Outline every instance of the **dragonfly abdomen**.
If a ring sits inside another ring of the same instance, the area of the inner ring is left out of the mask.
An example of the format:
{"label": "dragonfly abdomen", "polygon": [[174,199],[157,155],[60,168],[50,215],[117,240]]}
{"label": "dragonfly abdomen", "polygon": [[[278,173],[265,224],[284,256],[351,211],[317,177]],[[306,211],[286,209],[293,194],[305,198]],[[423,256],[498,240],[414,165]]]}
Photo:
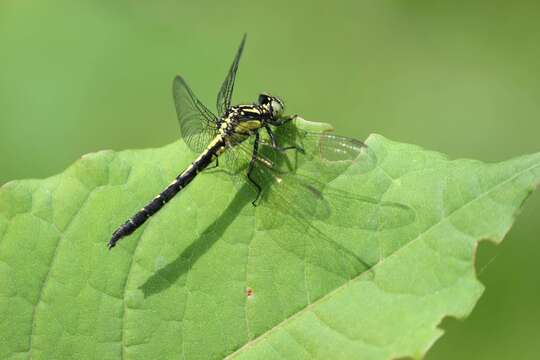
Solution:
{"label": "dragonfly abdomen", "polygon": [[111,239],[108,244],[109,249],[115,246],[120,239],[131,234],[137,229],[145,223],[147,219],[156,213],[168,202],[173,198],[195,178],[197,174],[206,168],[211,163],[215,156],[218,156],[221,151],[224,147],[225,143],[221,136],[217,136],[209,146],[190,166],[179,175],[176,178],[171,184],[151,201],[123,224],[114,232]]}

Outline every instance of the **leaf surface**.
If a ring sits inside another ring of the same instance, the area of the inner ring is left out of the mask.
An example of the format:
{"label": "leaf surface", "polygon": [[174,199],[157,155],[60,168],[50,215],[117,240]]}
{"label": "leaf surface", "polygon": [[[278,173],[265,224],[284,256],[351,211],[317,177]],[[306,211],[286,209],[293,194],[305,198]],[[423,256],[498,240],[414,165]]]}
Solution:
{"label": "leaf surface", "polygon": [[[319,359],[386,359],[422,356],[443,332],[436,327],[445,316],[467,317],[484,289],[475,274],[474,263],[478,241],[486,238],[499,243],[510,228],[521,205],[540,180],[540,153],[492,165],[472,160],[450,160],[443,155],[373,135],[366,142],[378,161],[369,172],[355,172],[356,163],[328,182],[335,191],[345,191],[379,201],[369,210],[377,226],[353,226],[357,223],[372,224],[362,219],[363,212],[344,207],[332,216],[297,219],[292,214],[267,206],[251,207],[252,193],[235,187],[226,174],[213,171],[202,173],[191,185],[135,233],[109,252],[105,246],[113,230],[167,185],[195,157],[181,141],[158,149],[115,152],[107,151],[86,155],[64,172],[49,179],[14,181],[0,189],[0,359],[139,359],[162,358],[204,359],[228,357],[232,359],[314,358]],[[400,204],[393,210],[380,204]]]}

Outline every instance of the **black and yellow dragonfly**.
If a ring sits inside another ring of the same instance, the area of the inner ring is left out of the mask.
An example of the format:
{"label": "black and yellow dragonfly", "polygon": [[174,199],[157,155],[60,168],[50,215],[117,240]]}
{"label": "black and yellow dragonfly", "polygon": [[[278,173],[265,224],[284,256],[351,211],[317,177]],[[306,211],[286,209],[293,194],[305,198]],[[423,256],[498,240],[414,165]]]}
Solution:
{"label": "black and yellow dragonfly", "polygon": [[[356,214],[354,218],[334,216],[333,221],[340,225],[344,221],[356,224],[362,228],[380,229],[381,221],[391,225],[397,215],[391,209],[400,210],[399,206],[383,204],[374,199],[352,195],[346,192],[329,189],[326,184],[361,159],[361,171],[370,170],[375,164],[376,159],[363,143],[357,140],[324,133],[312,133],[300,130],[295,124],[296,117],[284,115],[284,103],[280,98],[264,93],[259,96],[256,104],[230,106],[236,75],[246,39],[244,35],[233,62],[217,96],[217,109],[220,116],[215,116],[194,94],[182,77],[178,76],[174,79],[173,92],[182,138],[189,147],[200,155],[163,191],[116,230],[107,245],[111,249],[121,239],[133,233],[194,179],[199,173],[213,165],[223,167],[235,178],[242,174],[255,191],[252,205],[256,205],[267,185],[273,185],[276,189],[266,199],[274,198],[276,204],[275,211],[297,214],[301,221],[296,223],[305,226],[308,218],[319,217],[331,219],[333,208],[338,201],[341,208],[348,208]],[[387,206],[391,211],[381,218],[380,208]],[[307,165],[300,171],[296,171],[300,162]]]}

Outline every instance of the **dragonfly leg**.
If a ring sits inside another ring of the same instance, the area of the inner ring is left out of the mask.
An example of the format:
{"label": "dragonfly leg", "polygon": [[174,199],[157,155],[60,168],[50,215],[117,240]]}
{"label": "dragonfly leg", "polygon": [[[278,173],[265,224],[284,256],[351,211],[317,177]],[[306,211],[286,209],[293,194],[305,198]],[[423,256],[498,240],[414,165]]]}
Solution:
{"label": "dragonfly leg", "polygon": [[301,153],[305,153],[304,149],[302,147],[295,145],[291,146],[283,147],[278,146],[274,135],[272,130],[271,129],[268,125],[264,125],[265,129],[266,130],[271,141],[272,147],[274,149],[278,151],[283,152],[289,150],[293,150],[293,149]]}
{"label": "dragonfly leg", "polygon": [[247,176],[251,183],[255,186],[257,190],[257,194],[255,199],[251,202],[253,206],[257,206],[257,201],[260,197],[262,190],[261,186],[252,178],[252,171],[257,160],[258,149],[259,141],[259,135],[258,131],[255,135],[255,141],[254,141],[252,157],[248,167],[247,174]]}
{"label": "dragonfly leg", "polygon": [[211,166],[206,167],[205,170],[208,170],[213,169],[219,167],[219,156],[218,156],[214,154],[213,157],[214,155],[214,160],[215,164]]}
{"label": "dragonfly leg", "polygon": [[272,125],[279,126],[284,124],[288,122],[293,120],[299,116],[297,115],[291,115],[287,116],[284,116],[272,122]]}

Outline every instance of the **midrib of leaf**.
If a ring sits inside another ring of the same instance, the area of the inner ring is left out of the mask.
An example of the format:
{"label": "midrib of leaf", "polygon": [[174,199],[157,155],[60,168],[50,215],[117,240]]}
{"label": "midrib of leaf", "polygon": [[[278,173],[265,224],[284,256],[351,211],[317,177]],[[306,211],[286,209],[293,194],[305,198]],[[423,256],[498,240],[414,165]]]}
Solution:
{"label": "midrib of leaf", "polygon": [[[288,318],[277,324],[256,338],[250,341],[229,355],[224,359],[231,359],[252,347],[266,338],[274,332],[278,330],[318,305],[325,302],[349,287],[351,283],[358,281],[365,273],[365,271],[347,281],[342,285],[333,290],[326,295],[313,302]],[[385,258],[381,260],[368,270],[372,271],[375,270],[387,260],[394,257],[412,244],[423,238],[425,234],[429,232],[458,211],[490,194],[494,190],[512,181],[525,173],[540,167],[540,164],[535,164],[514,174],[514,175],[499,183],[458,207],[447,214],[419,234],[403,246],[392,253]]]}

